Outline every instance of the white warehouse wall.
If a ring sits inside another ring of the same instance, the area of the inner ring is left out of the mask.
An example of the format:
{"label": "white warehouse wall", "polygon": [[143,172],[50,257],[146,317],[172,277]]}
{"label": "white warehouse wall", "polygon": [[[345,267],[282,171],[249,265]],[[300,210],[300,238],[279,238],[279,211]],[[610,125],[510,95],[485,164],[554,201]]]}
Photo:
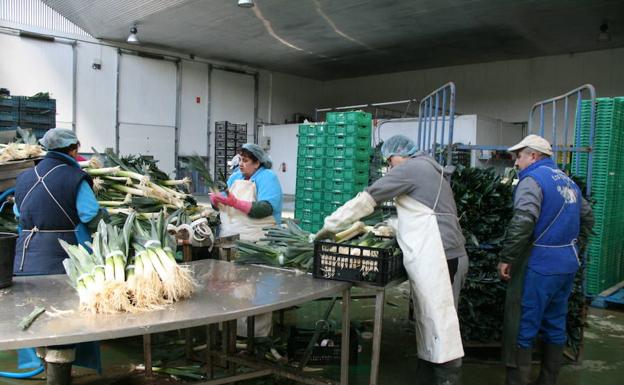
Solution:
{"label": "white warehouse wall", "polygon": [[[115,148],[116,140],[115,135],[116,113],[116,76],[118,55],[115,48],[95,44],[80,43],[76,44],[77,61],[76,82],[76,132],[81,142],[81,152],[91,152],[93,146],[99,151],[103,151],[107,148]],[[101,70],[94,70],[92,67],[94,60],[98,60],[102,65]],[[68,78],[64,78],[66,87],[68,83]],[[10,89],[13,93],[18,94],[17,90]]]}
{"label": "white warehouse wall", "polygon": [[[30,95],[42,91],[48,91],[57,101],[57,126],[69,128],[75,127],[82,144],[81,152],[90,152],[92,147],[102,151],[116,146],[117,100],[117,73],[119,57],[118,48],[92,41],[62,37],[53,42],[21,37],[14,33],[0,33],[0,46],[4,52],[11,52],[11,60],[0,60],[0,87],[8,88],[13,95]],[[209,62],[183,59],[181,63],[179,155],[190,155],[197,153],[204,156],[213,154],[214,146],[211,142],[208,155],[208,119],[210,119],[210,131],[214,130],[214,122],[218,120],[229,120],[236,123],[249,122],[249,138],[253,141],[253,119],[255,96],[254,75],[223,71],[224,63],[213,69],[214,76],[209,80]],[[284,74],[258,71],[258,122],[281,121],[292,118],[294,112],[312,113],[319,94],[321,82]],[[150,116],[150,94],[143,94],[140,99],[132,99],[135,113],[144,104],[146,114]],[[147,65],[153,64],[154,59],[135,57]],[[120,145],[126,152],[131,150],[123,146],[124,138],[123,134],[120,138]],[[155,87],[166,79],[153,78]],[[93,63],[101,63],[101,70],[93,69]],[[123,73],[127,69],[121,68],[121,80],[125,83]],[[209,140],[215,141],[212,131]],[[171,51],[161,53],[165,55],[172,55]],[[172,153],[175,144],[171,143]]]}
{"label": "white warehouse wall", "polygon": [[624,49],[606,50],[555,56],[438,68],[345,79],[324,82],[322,86],[322,95],[317,107],[331,107],[358,104],[401,100],[412,98],[420,99],[448,81],[454,81],[457,87],[457,112],[461,114],[479,114],[511,122],[527,121],[530,107],[536,102],[561,94],[588,82],[595,86],[598,96],[624,96],[624,72],[621,67],[624,62]]}
{"label": "white warehouse wall", "polygon": [[3,34],[0,34],[0,49],[3,54],[0,63],[0,87],[7,88],[15,95],[32,95],[39,92],[49,92],[52,98],[57,99],[56,121],[58,127],[72,128],[73,116],[72,90],[73,60],[72,45],[64,43],[53,43]]}

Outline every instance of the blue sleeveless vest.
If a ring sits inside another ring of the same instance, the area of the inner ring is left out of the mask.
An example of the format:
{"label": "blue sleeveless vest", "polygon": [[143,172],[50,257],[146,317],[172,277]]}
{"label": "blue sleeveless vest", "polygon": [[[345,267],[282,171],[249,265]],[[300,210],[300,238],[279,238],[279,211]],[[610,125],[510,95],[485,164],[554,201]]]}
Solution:
{"label": "blue sleeveless vest", "polygon": [[[64,274],[62,262],[67,256],[57,240],[62,239],[71,244],[77,244],[75,229],[80,220],[76,207],[77,193],[80,184],[84,179],[91,183],[90,177],[62,154],[49,151],[46,156],[35,168],[24,171],[17,178],[15,196],[15,201],[20,213],[19,222],[21,229],[17,242],[14,263],[14,275]],[[45,186],[41,183],[37,184],[38,178],[35,169],[41,178],[50,172],[44,179]],[[32,232],[34,228],[41,231]]]}
{"label": "blue sleeveless vest", "polygon": [[552,159],[548,158],[536,162],[519,173],[520,180],[529,177],[533,178],[541,188],[543,196],[540,215],[536,224],[533,235],[533,246],[528,265],[532,270],[544,275],[575,273],[579,266],[579,250],[576,243],[580,228],[580,215],[582,194],[577,185],[562,171],[558,169]]}

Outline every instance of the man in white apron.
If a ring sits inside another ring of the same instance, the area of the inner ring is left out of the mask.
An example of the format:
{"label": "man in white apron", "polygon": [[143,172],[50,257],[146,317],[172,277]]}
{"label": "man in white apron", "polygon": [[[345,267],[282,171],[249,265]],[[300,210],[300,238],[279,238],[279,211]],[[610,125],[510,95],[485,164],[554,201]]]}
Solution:
{"label": "man in white apron", "polygon": [[[283,196],[278,178],[271,169],[272,163],[271,159],[261,147],[255,144],[247,143],[242,146],[237,170],[230,177],[227,182],[228,190],[225,195],[220,193],[210,195],[211,203],[222,212],[220,216],[221,221],[220,236],[239,234],[242,241],[257,242],[264,234],[263,228],[274,226],[281,222],[281,213]],[[255,317],[255,336],[267,336],[271,329],[271,314],[266,314]],[[238,320],[238,335],[245,337],[247,333],[245,320]]]}
{"label": "man in white apron", "polygon": [[456,302],[468,268],[468,258],[464,247],[465,241],[461,231],[451,188],[443,168],[434,159],[422,152],[418,152],[414,142],[400,134],[388,139],[381,148],[382,154],[392,167],[387,174],[325,219],[324,226],[315,239],[326,238],[342,230],[359,219],[373,212],[376,205],[394,198],[398,215],[397,239],[402,250],[404,262],[413,290],[417,345],[421,368],[419,378],[423,383],[456,385],[460,383],[461,359],[464,355],[456,307]]}

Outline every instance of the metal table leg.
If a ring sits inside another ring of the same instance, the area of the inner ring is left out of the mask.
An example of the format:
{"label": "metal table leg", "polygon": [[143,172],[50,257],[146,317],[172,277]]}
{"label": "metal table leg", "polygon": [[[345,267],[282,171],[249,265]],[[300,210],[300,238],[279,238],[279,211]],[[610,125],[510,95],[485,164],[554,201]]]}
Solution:
{"label": "metal table leg", "polygon": [[[236,352],[236,347],[237,325],[237,319],[232,321],[228,321],[229,327],[228,340],[225,342],[227,354],[230,356],[234,356]],[[229,373],[232,375],[236,373],[236,364],[229,361],[227,366]]]}
{"label": "metal table leg", "polygon": [[217,324],[211,324],[207,326],[206,335],[206,353],[205,357],[206,361],[206,374],[209,380],[214,378],[214,365],[213,352],[215,348],[216,342],[216,338]]}
{"label": "metal table leg", "polygon": [[381,288],[376,290],[375,310],[372,349],[372,351],[370,381],[370,385],[378,385],[378,380],[379,368],[381,341],[384,306],[385,302],[385,288]]}
{"label": "metal table leg", "polygon": [[350,287],[349,289],[344,290],[342,296],[342,319],[341,362],[341,368],[340,385],[348,385],[349,379],[349,364],[350,342]]}
{"label": "metal table leg", "polygon": [[253,356],[255,352],[255,316],[250,316],[248,317],[247,318],[247,351],[249,355]]}
{"label": "metal table leg", "polygon": [[152,376],[152,363],[151,340],[151,335],[146,333],[143,337],[144,364],[145,368],[145,374],[148,378]]}

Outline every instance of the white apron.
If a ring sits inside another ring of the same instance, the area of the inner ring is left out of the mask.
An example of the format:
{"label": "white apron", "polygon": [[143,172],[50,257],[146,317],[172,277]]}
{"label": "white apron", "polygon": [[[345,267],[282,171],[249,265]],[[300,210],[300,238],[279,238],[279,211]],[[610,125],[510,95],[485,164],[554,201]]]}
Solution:
{"label": "white apron", "polygon": [[[220,207],[221,215],[221,236],[227,236],[236,234],[240,234],[240,239],[244,241],[255,242],[262,238],[264,234],[263,228],[277,225],[272,215],[264,218],[254,219],[239,210],[229,206]],[[256,186],[254,182],[247,180],[236,180],[229,189],[229,193],[234,195],[238,199],[252,202],[256,202]],[[265,337],[269,335],[272,325],[272,312],[255,316],[255,321],[254,328],[256,337]],[[237,335],[247,337],[247,318],[237,320]]]}
{"label": "white apron", "polygon": [[[251,218],[246,214],[235,208],[221,205],[220,210],[221,225],[220,236],[228,236],[236,234],[240,234],[240,239],[244,241],[255,242],[262,238],[264,233],[263,228],[277,225],[272,215],[260,219]],[[247,180],[236,180],[229,189],[229,193],[234,195],[238,199],[253,202],[257,201],[256,194],[256,186],[254,182]]]}
{"label": "white apron", "polygon": [[413,289],[418,358],[434,363],[444,363],[464,356],[457,313],[454,303],[447,262],[434,210],[404,194],[395,199],[398,217],[398,225],[397,240],[403,252],[403,261]]}

